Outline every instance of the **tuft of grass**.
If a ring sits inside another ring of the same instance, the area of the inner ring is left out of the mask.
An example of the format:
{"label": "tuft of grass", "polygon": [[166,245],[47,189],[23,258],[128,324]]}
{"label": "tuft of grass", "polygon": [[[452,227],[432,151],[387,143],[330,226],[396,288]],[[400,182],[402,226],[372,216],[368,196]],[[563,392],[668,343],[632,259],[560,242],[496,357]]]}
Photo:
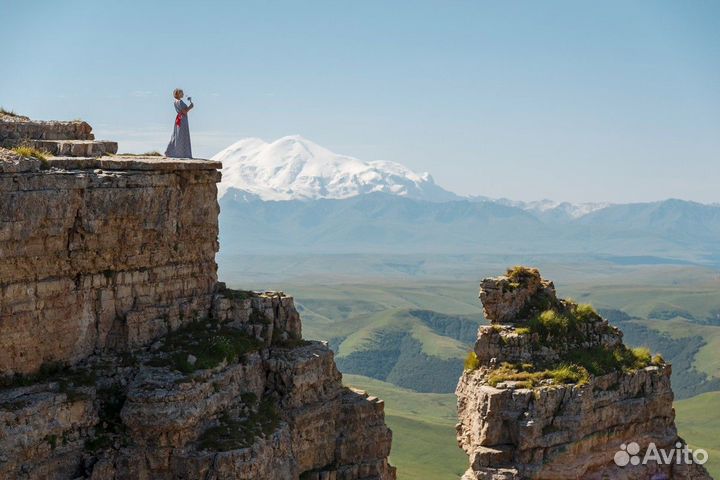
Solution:
{"label": "tuft of grass", "polygon": [[588,304],[579,304],[574,306],[574,312],[573,312],[577,319],[583,322],[588,322],[600,318],[597,312],[592,305]]}
{"label": "tuft of grass", "polygon": [[27,146],[25,145],[12,148],[12,150],[18,155],[25,158],[34,158],[38,159],[45,162],[50,154],[49,152],[40,150],[33,147]]}
{"label": "tuft of grass", "polygon": [[526,267],[521,265],[517,265],[507,269],[506,276],[513,282],[521,283],[524,279],[525,280],[532,278],[536,278],[540,276],[538,269],[530,267]]}
{"label": "tuft of grass", "polygon": [[600,320],[600,317],[592,306],[588,304],[576,304],[570,301],[565,301],[562,312],[555,309],[549,309],[544,311],[529,320],[527,327],[529,333],[539,333],[542,338],[546,340],[550,338],[577,337],[581,335],[581,326],[587,323]]}
{"label": "tuft of grass", "polygon": [[515,328],[515,333],[519,335],[524,335],[531,334],[532,332],[530,328],[526,327]]}
{"label": "tuft of grass", "polygon": [[630,349],[622,345],[612,349],[598,347],[580,350],[568,354],[568,359],[573,362],[585,368],[592,374],[598,376],[607,374],[616,371],[622,371],[635,370],[647,367],[652,363],[652,359],[649,349],[642,347]]}
{"label": "tuft of grass", "polygon": [[589,382],[589,374],[586,369],[581,366],[571,364],[562,365],[558,368],[550,371],[553,379],[555,383],[570,384],[576,383],[582,385]]}
{"label": "tuft of grass", "polygon": [[567,317],[558,313],[553,310],[548,310],[541,313],[537,318],[537,324],[538,328],[547,334],[557,336],[567,334],[571,326],[571,320]]}
{"label": "tuft of grass", "polygon": [[472,371],[476,370],[480,365],[479,359],[474,351],[470,351],[467,356],[464,362],[464,369]]}
{"label": "tuft of grass", "polygon": [[648,366],[652,363],[652,355],[648,347],[636,347],[635,348],[631,348],[628,357],[628,368],[637,369],[644,368]]}
{"label": "tuft of grass", "polygon": [[10,116],[16,117],[20,117],[20,115],[16,113],[16,112],[12,110],[8,110],[2,107],[0,107],[0,114]]}
{"label": "tuft of grass", "polygon": [[531,268],[519,265],[507,269],[506,276],[510,280],[509,285],[512,289],[516,289],[523,285],[528,284],[530,280],[539,279],[540,275],[539,271],[535,268]]}
{"label": "tuft of grass", "polygon": [[581,366],[573,364],[563,364],[556,368],[543,370],[533,371],[531,364],[514,365],[506,362],[491,373],[488,378],[488,384],[494,387],[500,383],[506,381],[510,381],[519,382],[518,386],[522,388],[532,388],[538,385],[544,380],[551,380],[556,384],[575,384],[582,385],[589,382],[589,372]]}

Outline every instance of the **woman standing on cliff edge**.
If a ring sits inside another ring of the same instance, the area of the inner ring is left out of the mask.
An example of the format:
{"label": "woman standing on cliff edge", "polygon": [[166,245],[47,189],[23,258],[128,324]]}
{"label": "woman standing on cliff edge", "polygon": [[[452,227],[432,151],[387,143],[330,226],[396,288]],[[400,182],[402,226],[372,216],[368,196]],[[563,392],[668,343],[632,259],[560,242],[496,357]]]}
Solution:
{"label": "woman standing on cliff edge", "polygon": [[190,138],[188,121],[187,117],[188,113],[194,106],[191,97],[188,97],[189,107],[182,99],[184,95],[183,90],[178,88],[173,91],[173,95],[175,99],[174,105],[177,113],[173,133],[165,153],[165,157],[180,158],[192,158],[191,143]]}

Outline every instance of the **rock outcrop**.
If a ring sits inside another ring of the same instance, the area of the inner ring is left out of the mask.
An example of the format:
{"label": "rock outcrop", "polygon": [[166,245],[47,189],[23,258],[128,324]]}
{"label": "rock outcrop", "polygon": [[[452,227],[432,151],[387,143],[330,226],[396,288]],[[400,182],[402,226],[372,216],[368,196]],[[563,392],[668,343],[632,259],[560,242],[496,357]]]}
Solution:
{"label": "rock outcrop", "polygon": [[711,479],[700,464],[633,464],[624,461],[629,445],[636,443],[639,449],[630,453],[641,459],[652,443],[657,449],[674,450],[680,440],[674,423],[673,394],[670,383],[671,367],[658,356],[652,357],[645,349],[629,349],[622,344],[622,331],[604,321],[590,306],[556,298],[553,282],[543,280],[536,269],[514,267],[504,276],[482,280],[480,294],[486,317],[492,325],[480,327],[474,350],[469,357],[457,388],[459,422],[457,426],[458,445],[469,455],[470,465],[462,480],[571,479]]}
{"label": "rock outcrop", "polygon": [[[103,155],[85,122],[33,122],[22,117],[0,119],[0,145],[25,145],[63,155],[79,153],[83,156],[55,156],[0,149],[0,437],[0,479],[214,479],[393,480],[396,472],[387,462],[393,435],[384,423],[383,401],[343,386],[330,349],[323,343],[302,340],[300,319],[292,298],[278,292],[232,291],[216,279],[219,162],[158,157]],[[87,146],[80,149],[48,148],[44,141]]]}

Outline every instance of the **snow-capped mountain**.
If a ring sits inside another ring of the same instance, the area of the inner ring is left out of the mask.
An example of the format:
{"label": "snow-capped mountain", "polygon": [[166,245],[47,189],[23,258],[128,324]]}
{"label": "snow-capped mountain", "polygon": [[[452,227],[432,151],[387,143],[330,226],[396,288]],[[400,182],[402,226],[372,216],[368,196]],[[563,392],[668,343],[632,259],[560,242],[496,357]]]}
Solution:
{"label": "snow-capped mountain", "polygon": [[298,135],[284,137],[270,143],[257,138],[249,138],[238,141],[217,154],[212,158],[223,162],[222,181],[219,186],[219,196],[223,197],[230,190],[240,197],[255,196],[263,200],[295,200],[344,199],[367,193],[381,192],[416,199],[436,202],[454,200],[461,197],[438,186],[429,173],[417,173],[400,164],[387,161],[375,161],[367,162],[348,156],[337,154]]}

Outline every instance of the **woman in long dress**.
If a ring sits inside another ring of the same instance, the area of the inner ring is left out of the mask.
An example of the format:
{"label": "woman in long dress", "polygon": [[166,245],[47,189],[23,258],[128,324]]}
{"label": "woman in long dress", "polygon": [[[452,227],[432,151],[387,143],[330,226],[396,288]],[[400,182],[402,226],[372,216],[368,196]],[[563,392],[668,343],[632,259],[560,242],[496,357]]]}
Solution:
{"label": "woman in long dress", "polygon": [[188,121],[188,113],[194,106],[191,97],[187,97],[190,103],[189,106],[182,100],[184,93],[182,89],[175,89],[173,95],[175,99],[174,105],[177,113],[173,133],[165,153],[165,157],[180,158],[192,158],[191,144]]}

